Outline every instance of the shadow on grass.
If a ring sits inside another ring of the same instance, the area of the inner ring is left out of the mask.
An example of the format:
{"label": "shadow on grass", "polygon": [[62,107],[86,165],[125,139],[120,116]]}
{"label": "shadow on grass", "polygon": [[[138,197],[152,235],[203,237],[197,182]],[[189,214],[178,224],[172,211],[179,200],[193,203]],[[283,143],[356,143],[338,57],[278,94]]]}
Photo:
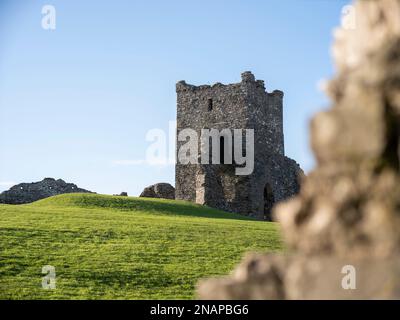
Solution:
{"label": "shadow on grass", "polygon": [[148,198],[126,197],[92,194],[65,194],[52,197],[38,201],[29,205],[36,206],[74,206],[88,208],[103,208],[127,211],[137,211],[170,215],[213,218],[241,220],[252,221],[257,221],[255,219],[237,214],[226,212],[208,207],[199,205],[184,201]]}

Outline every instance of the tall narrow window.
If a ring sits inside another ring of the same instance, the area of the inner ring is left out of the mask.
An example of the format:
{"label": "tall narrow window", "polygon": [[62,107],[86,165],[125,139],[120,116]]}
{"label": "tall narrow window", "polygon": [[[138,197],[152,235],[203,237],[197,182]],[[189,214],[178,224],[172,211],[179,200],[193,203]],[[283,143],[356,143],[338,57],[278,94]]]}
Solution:
{"label": "tall narrow window", "polygon": [[265,185],[264,192],[264,220],[271,221],[272,221],[272,209],[275,201],[273,192],[271,187],[268,183]]}
{"label": "tall narrow window", "polygon": [[221,164],[225,164],[225,140],[224,136],[221,136],[220,139],[220,162]]}
{"label": "tall narrow window", "polygon": [[213,103],[212,99],[208,99],[208,111],[212,111],[213,109]]}

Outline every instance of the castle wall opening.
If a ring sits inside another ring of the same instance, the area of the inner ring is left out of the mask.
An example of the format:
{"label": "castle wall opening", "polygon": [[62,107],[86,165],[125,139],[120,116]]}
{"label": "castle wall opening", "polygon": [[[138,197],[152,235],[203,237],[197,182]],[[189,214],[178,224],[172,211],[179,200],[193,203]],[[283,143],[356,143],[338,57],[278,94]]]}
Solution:
{"label": "castle wall opening", "polygon": [[275,201],[272,189],[270,185],[267,182],[264,188],[264,220],[271,221],[272,221],[272,211],[273,205]]}
{"label": "castle wall opening", "polygon": [[213,109],[213,100],[212,99],[208,99],[208,111],[212,111]]}

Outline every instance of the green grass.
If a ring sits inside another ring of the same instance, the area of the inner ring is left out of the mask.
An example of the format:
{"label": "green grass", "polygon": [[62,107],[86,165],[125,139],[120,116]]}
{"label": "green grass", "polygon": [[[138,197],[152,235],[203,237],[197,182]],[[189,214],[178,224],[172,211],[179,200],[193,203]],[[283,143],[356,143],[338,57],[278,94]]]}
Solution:
{"label": "green grass", "polygon": [[[0,299],[194,299],[195,285],[200,278],[228,274],[247,251],[275,251],[283,249],[277,224],[257,221],[237,215],[181,201],[154,199],[117,197],[91,194],[69,194],[49,198],[27,205],[0,205]],[[53,265],[56,269],[56,290],[44,290],[41,285],[42,277],[41,270],[43,265]]]}

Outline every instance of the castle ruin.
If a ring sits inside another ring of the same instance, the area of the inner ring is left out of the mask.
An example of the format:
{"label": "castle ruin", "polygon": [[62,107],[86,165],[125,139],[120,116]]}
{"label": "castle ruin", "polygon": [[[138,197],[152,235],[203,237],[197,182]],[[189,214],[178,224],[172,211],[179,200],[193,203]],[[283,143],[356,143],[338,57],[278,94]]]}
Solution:
{"label": "castle ruin", "polygon": [[[195,163],[183,164],[177,161],[176,168],[176,199],[186,200],[210,206],[215,208],[250,216],[262,220],[271,220],[271,208],[275,203],[297,194],[299,190],[299,177],[303,174],[297,163],[284,155],[283,112],[283,92],[278,90],[268,93],[262,80],[256,80],[252,72],[244,72],[240,83],[226,85],[219,83],[212,85],[193,86],[183,81],[178,82],[176,86],[177,96],[177,138],[182,129],[190,128],[194,130],[201,136],[202,129],[215,129],[219,130],[254,129],[254,169],[250,175],[237,175],[235,171],[236,163],[225,164],[223,160],[224,154],[220,154],[221,164],[209,164]],[[217,149],[222,153],[226,150],[224,136],[220,136]],[[177,140],[177,152],[185,142]]]}

